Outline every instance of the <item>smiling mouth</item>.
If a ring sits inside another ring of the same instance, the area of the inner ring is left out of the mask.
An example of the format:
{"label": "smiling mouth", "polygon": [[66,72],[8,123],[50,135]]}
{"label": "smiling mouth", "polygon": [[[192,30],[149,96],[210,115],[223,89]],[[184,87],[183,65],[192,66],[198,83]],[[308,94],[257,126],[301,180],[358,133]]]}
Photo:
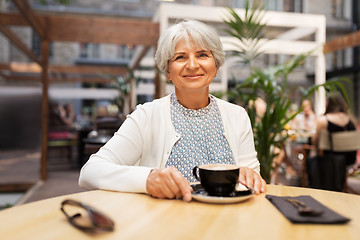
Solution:
{"label": "smiling mouth", "polygon": [[194,75],[185,75],[182,77],[193,78],[204,76],[204,74],[196,74]]}

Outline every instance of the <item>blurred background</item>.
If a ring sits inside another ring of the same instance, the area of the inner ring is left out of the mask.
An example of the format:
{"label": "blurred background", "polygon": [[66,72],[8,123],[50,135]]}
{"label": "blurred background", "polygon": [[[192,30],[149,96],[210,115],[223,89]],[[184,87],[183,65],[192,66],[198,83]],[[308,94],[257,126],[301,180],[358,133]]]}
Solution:
{"label": "blurred background", "polygon": [[[226,12],[225,7],[245,8],[247,0],[102,0],[38,0],[20,1],[0,0],[0,192],[26,192],[41,180],[45,181],[58,172],[72,172],[76,186],[77,173],[90,154],[96,151],[119,127],[125,118],[137,105],[165,95],[172,91],[172,85],[167,83],[164,74],[157,72],[153,59],[157,39],[162,30],[181,18],[190,18],[192,13],[205,22],[214,26],[222,37],[228,37],[222,17],[212,15],[213,11]],[[358,0],[263,0],[258,2],[262,3],[266,11],[285,18],[278,24],[267,27],[268,39],[295,41],[306,48],[282,51],[286,46],[277,45],[260,56],[254,64],[261,68],[285,63],[297,52],[301,53],[323,45],[326,51],[309,56],[304,63],[290,74],[288,88],[294,108],[300,107],[299,87],[310,87],[321,79],[325,80],[337,77],[346,77],[350,83],[345,85],[355,117],[359,118],[360,102],[358,76],[359,69],[358,36],[360,7]],[[225,92],[246,79],[251,71],[231,58],[233,49],[226,49],[227,62],[214,81],[212,92]],[[291,27],[287,24],[286,17],[295,22],[296,16],[319,16],[325,19],[323,28],[311,23],[307,26]],[[47,97],[44,101],[44,80],[41,70],[44,33],[50,36],[48,52]],[[30,12],[38,17],[43,30],[38,30],[29,24],[23,16]],[[312,106],[321,114],[322,102],[315,98]],[[317,72],[319,57],[324,58],[322,70]],[[85,29],[76,28],[77,24],[87,24]],[[353,39],[348,46],[345,39]],[[42,145],[47,147],[45,154]]]}

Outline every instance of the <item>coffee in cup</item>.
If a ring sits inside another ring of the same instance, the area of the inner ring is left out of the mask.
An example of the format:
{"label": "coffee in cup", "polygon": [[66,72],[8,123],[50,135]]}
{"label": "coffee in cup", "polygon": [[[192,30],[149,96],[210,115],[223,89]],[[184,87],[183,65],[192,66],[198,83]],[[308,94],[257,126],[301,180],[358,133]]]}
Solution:
{"label": "coffee in cup", "polygon": [[225,197],[230,195],[235,189],[239,176],[239,166],[228,164],[208,164],[204,165],[196,166],[193,169],[193,173],[194,177],[198,180],[210,196],[218,196]]}

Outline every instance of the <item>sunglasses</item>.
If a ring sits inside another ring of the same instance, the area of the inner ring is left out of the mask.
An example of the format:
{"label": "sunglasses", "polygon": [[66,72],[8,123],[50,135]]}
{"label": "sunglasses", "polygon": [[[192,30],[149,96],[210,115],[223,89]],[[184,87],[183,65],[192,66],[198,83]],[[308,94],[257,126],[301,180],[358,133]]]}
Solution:
{"label": "sunglasses", "polygon": [[91,207],[83,203],[73,200],[67,199],[69,200],[64,200],[61,204],[61,210],[65,215],[70,223],[75,227],[83,231],[89,232],[114,231],[114,224],[113,220]]}

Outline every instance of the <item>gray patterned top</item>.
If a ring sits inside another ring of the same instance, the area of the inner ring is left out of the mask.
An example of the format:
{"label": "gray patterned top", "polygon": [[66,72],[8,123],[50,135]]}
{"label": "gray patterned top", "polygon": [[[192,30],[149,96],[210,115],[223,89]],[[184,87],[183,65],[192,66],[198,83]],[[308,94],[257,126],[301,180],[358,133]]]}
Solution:
{"label": "gray patterned top", "polygon": [[224,128],[220,113],[216,102],[210,94],[210,104],[209,105],[199,110],[187,109],[178,102],[175,93],[172,93],[171,98],[171,119],[175,129],[175,131],[181,135],[180,139],[173,147],[171,153],[165,167],[173,166],[177,168],[185,177],[190,182],[198,181],[193,177],[192,170],[195,165],[218,163],[231,164],[235,164],[232,151],[224,135]]}

